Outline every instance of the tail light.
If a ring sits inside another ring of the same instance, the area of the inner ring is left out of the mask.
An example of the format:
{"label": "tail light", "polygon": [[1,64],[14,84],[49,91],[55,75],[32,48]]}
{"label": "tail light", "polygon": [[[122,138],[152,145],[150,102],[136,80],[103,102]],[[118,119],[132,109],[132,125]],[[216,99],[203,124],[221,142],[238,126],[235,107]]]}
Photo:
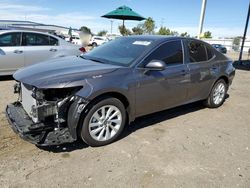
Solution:
{"label": "tail light", "polygon": [[85,51],[86,53],[86,49],[83,47],[79,48],[80,51],[84,53]]}

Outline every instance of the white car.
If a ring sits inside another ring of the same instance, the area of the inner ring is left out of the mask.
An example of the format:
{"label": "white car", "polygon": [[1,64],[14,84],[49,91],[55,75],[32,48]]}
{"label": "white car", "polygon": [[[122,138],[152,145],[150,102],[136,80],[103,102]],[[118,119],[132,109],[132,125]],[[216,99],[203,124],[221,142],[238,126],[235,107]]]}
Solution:
{"label": "white car", "polygon": [[90,42],[88,43],[94,47],[101,45],[109,40],[105,37],[97,36],[93,36],[90,41]]}
{"label": "white car", "polygon": [[67,56],[81,55],[85,50],[83,47],[66,42],[65,40],[50,34],[39,32],[20,30],[7,30],[5,31],[0,31],[0,76],[7,75],[11,75],[18,69],[29,65],[48,60],[53,58],[57,58]]}
{"label": "white car", "polygon": [[79,45],[82,45],[82,41],[81,41],[80,37],[76,36],[72,36],[72,40],[71,43]]}

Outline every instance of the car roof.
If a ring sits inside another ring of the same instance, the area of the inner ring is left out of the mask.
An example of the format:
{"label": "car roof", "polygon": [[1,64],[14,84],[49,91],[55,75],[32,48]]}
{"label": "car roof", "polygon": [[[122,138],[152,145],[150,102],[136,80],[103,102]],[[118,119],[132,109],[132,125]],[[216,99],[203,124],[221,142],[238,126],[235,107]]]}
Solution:
{"label": "car roof", "polygon": [[24,30],[2,30],[1,29],[0,34],[6,33],[21,32],[31,33],[42,34],[48,35],[61,40],[61,38],[56,36],[57,35],[49,34],[51,33],[41,32],[36,31]]}
{"label": "car roof", "polygon": [[127,36],[125,37],[132,38],[140,40],[147,40],[162,41],[168,41],[176,39],[189,39],[198,41],[203,42],[204,42],[204,41],[194,38],[182,37],[178,36],[162,35],[130,35],[132,36]]}

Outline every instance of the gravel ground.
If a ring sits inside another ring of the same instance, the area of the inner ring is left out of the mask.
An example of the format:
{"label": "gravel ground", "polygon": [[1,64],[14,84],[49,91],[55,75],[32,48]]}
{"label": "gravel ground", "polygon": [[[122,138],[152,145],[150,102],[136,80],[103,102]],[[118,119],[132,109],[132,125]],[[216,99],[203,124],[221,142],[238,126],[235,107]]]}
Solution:
{"label": "gravel ground", "polygon": [[250,187],[250,117],[249,113],[250,105],[249,95],[250,91],[250,71],[237,70],[233,84],[229,91],[229,97],[221,108],[215,109],[203,108],[199,102],[169,110],[138,119],[127,128],[120,140],[110,145],[96,148],[88,147],[81,142],[55,147],[39,148],[22,140],[10,129],[4,114],[5,105],[17,99],[12,93],[12,86],[15,81],[0,81],[0,187],[117,187],[216,187]]}

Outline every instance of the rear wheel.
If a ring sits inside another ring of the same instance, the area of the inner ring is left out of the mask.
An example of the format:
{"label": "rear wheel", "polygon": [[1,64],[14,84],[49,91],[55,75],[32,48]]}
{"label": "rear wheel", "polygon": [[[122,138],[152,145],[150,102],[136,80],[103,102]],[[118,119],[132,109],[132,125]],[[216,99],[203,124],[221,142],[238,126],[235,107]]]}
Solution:
{"label": "rear wheel", "polygon": [[121,133],[125,125],[126,119],[126,113],[125,108],[122,102],[115,98],[107,98],[97,102],[91,107],[87,115],[81,117],[81,129],[80,136],[88,145],[93,146],[100,146],[108,144],[116,140]]}
{"label": "rear wheel", "polygon": [[219,79],[214,85],[211,91],[209,96],[205,102],[206,106],[210,108],[216,108],[220,106],[224,103],[226,95],[228,89],[228,85],[226,83],[223,79]]}

